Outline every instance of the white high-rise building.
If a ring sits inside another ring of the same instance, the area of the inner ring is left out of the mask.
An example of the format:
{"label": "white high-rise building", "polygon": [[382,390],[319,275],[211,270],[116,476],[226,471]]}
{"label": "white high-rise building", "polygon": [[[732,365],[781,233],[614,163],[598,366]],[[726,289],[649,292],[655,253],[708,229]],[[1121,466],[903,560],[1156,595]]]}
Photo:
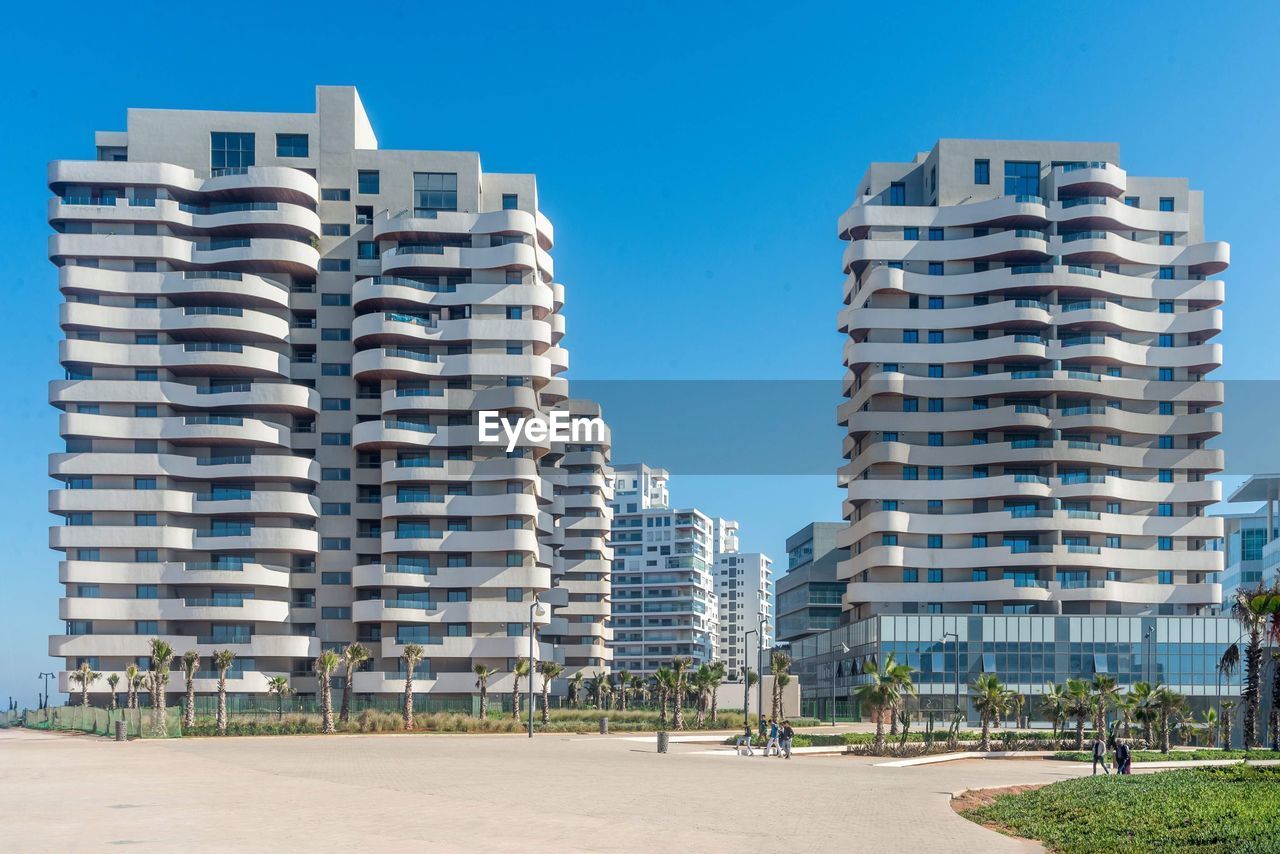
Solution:
{"label": "white high-rise building", "polygon": [[[535,595],[547,602],[535,655],[562,658],[568,675],[608,668],[609,434],[584,444],[525,441],[513,452],[480,440],[476,414],[599,413],[591,404],[568,401],[562,287],[553,277],[551,224],[541,212],[533,175],[484,173],[477,153],[381,149],[354,88],[318,87],[312,114],[129,110],[126,131],[97,133],[94,159],[56,161],[49,166],[50,253],[62,292],[60,360],[66,375],[50,387],[66,449],[52,456],[50,510],[64,518],[50,533],[66,594],[58,606],[67,630],[49,643],[68,671],[85,661],[106,674],[146,660],[149,637],[163,637],[178,651],[230,648],[239,656],[228,683],[233,694],[263,692],[270,675],[288,674],[303,695],[316,691],[311,662],[320,651],[360,639],[374,654],[353,685],[358,696],[400,693],[403,645],[425,644],[416,691],[462,703],[474,693],[476,662],[498,668],[491,692],[508,689],[512,663],[528,653],[527,626]],[[196,682],[199,692],[215,689],[207,672]]]}
{"label": "white high-rise building", "polygon": [[885,614],[1207,615],[1220,601],[1222,519],[1204,514],[1220,497],[1220,484],[1206,479],[1223,467],[1222,452],[1205,446],[1221,429],[1222,384],[1206,378],[1220,363],[1223,283],[1213,277],[1228,267],[1228,245],[1203,237],[1203,197],[1182,178],[1141,178],[1122,170],[1115,144],[944,140],[909,162],[871,164],[838,228],[844,241],[846,396],[839,420],[847,426],[844,515],[850,524],[838,542],[852,551],[838,572],[849,582],[845,600],[854,621]]}
{"label": "white high-rise building", "polygon": [[[774,584],[772,576],[772,560],[764,553],[742,553],[735,551],[716,553],[716,586],[719,609],[719,633],[717,659],[724,662],[731,681],[739,679],[744,667],[755,670],[757,666],[756,645],[761,639],[766,652],[774,645]],[[763,639],[753,636],[747,644],[745,633],[752,630],[758,633],[763,629]]]}

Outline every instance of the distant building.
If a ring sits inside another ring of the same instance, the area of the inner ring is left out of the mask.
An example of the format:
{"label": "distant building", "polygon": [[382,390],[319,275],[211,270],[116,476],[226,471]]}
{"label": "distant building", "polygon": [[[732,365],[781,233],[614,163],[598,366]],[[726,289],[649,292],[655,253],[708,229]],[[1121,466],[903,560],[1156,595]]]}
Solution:
{"label": "distant building", "polygon": [[1229,501],[1247,503],[1262,501],[1264,505],[1251,513],[1224,514],[1224,536],[1223,541],[1225,568],[1222,577],[1223,607],[1229,607],[1237,589],[1257,586],[1266,577],[1274,575],[1276,566],[1280,561],[1280,552],[1270,549],[1271,562],[1267,563],[1267,546],[1276,539],[1275,502],[1280,495],[1280,474],[1253,475],[1231,495]]}
{"label": "distant building", "polygon": [[839,548],[836,543],[837,534],[846,527],[846,523],[828,522],[812,522],[787,538],[788,567],[786,573],[777,580],[777,641],[789,643],[811,634],[833,628],[841,624],[842,599],[847,583],[836,578],[837,563],[848,559],[848,550]]}

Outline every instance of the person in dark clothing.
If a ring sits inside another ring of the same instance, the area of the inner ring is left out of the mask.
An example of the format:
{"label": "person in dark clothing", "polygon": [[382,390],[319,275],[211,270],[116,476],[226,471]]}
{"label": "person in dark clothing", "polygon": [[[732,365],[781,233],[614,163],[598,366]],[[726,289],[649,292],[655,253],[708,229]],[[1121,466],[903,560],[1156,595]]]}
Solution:
{"label": "person in dark clothing", "polygon": [[1109,775],[1110,771],[1106,761],[1106,745],[1100,736],[1096,736],[1093,742],[1092,748],[1093,768],[1093,773],[1095,776],[1100,762],[1105,773]]}
{"label": "person in dark clothing", "polygon": [[794,736],[794,731],[789,722],[784,720],[781,735],[781,745],[786,759],[790,759],[792,751],[792,740]]}
{"label": "person in dark clothing", "polygon": [[1116,759],[1117,773],[1125,775],[1131,774],[1131,750],[1126,742],[1121,741],[1117,743],[1115,751]]}

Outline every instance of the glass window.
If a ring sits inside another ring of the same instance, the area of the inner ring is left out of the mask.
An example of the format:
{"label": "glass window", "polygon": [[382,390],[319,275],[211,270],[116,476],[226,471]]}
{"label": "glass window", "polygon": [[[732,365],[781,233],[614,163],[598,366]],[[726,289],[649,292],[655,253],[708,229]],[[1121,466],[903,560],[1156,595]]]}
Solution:
{"label": "glass window", "polygon": [[928,583],[941,583],[943,580],[943,573],[941,569],[936,569],[932,568],[927,570],[927,579]]}
{"label": "glass window", "polygon": [[507,210],[515,210],[519,207],[517,194],[502,194],[502,209]]}
{"label": "glass window", "polygon": [[1171,280],[1175,278],[1174,273],[1174,268],[1170,267],[1161,267],[1159,270],[1159,279],[1164,280]]}
{"label": "glass window", "polygon": [[1039,185],[1040,165],[1039,161],[1005,161],[1005,172],[1004,195],[1039,195]]}
{"label": "glass window", "polygon": [[1135,208],[1140,207],[1140,197],[1126,196],[1124,199],[1124,203],[1126,206],[1135,207]]}
{"label": "glass window", "polygon": [[376,170],[358,170],[357,177],[357,192],[363,194],[376,194],[380,192],[380,173]]}
{"label": "glass window", "polygon": [[974,183],[980,185],[986,185],[990,183],[990,163],[988,159],[975,159],[974,164]]}
{"label": "glass window", "polygon": [[309,138],[307,134],[285,133],[277,133],[276,137],[277,157],[307,157],[309,153]]}
{"label": "glass window", "polygon": [[931,241],[940,241],[944,240],[944,229],[940,228],[930,227],[928,230],[928,239]]}
{"label": "glass window", "polygon": [[423,173],[414,173],[414,195],[415,215],[425,215],[440,211],[457,211],[457,173],[441,173],[425,172]]}
{"label": "glass window", "polygon": [[1158,572],[1158,583],[1162,585],[1171,585],[1174,583],[1173,578],[1173,572],[1170,570],[1162,570]]}
{"label": "glass window", "polygon": [[903,568],[903,583],[918,583],[918,570],[913,568]]}
{"label": "glass window", "polygon": [[346,188],[322,188],[321,193],[321,197],[322,201],[350,201],[350,190]]}
{"label": "glass window", "polygon": [[913,397],[904,397],[902,400],[902,412],[918,412],[918,399]]}
{"label": "glass window", "polygon": [[894,206],[902,206],[906,204],[905,197],[905,184],[900,182],[894,182],[890,185],[887,204]]}
{"label": "glass window", "polygon": [[905,344],[911,344],[918,343],[919,338],[918,335],[918,330],[902,330],[902,342]]}
{"label": "glass window", "polygon": [[943,262],[929,262],[928,269],[928,275],[935,275],[939,276],[944,274],[944,267]]}
{"label": "glass window", "polygon": [[904,227],[903,232],[903,239],[913,241],[919,239],[919,229],[916,227]]}
{"label": "glass window", "polygon": [[361,260],[377,260],[379,256],[378,253],[378,244],[374,241],[357,241],[357,258]]}
{"label": "glass window", "polygon": [[1159,210],[1163,212],[1170,212],[1174,211],[1174,199],[1171,197],[1161,197],[1159,201]]}
{"label": "glass window", "polygon": [[971,577],[973,581],[988,581],[988,570],[984,568],[980,569],[973,569]]}
{"label": "glass window", "polygon": [[1160,235],[1160,245],[1165,246],[1174,246],[1174,234],[1170,232],[1162,232]]}
{"label": "glass window", "polygon": [[211,135],[211,148],[210,165],[213,170],[246,168],[255,164],[255,135],[251,133],[219,132],[214,131]]}

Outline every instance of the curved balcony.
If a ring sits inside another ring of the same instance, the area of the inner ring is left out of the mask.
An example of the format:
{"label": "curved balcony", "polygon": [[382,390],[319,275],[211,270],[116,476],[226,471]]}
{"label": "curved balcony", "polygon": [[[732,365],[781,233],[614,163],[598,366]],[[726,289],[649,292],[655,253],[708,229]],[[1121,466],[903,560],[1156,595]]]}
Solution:
{"label": "curved balcony", "polygon": [[403,276],[381,275],[357,279],[353,288],[353,305],[357,311],[402,310],[417,310],[425,306],[441,307],[454,305],[529,306],[534,310],[549,313],[557,311],[562,307],[555,303],[555,286],[539,282],[520,284],[469,282],[458,285],[442,285],[437,282],[423,282]]}
{"label": "curved balcony", "polygon": [[274,527],[252,527],[242,534],[198,530],[170,525],[153,527],[94,525],[90,526],[54,526],[49,529],[50,549],[63,550],[70,548],[147,548],[205,552],[214,551],[255,551],[312,554],[319,550],[319,538],[316,531],[296,528]]}
{"label": "curved balcony", "polygon": [[946,546],[967,545],[972,532],[984,532],[989,534],[1010,533],[1038,534],[1059,531],[1074,535],[1110,535],[1150,537],[1167,536],[1208,539],[1222,536],[1222,521],[1220,517],[1204,516],[1181,516],[1167,517],[1129,513],[1107,513],[1073,510],[1001,510],[978,513],[915,514],[900,511],[876,511],[868,513],[839,534],[837,541],[841,547],[848,548],[865,537],[888,533],[919,535],[942,535]]}
{"label": "curved balcony", "polygon": [[426,537],[398,536],[396,531],[384,531],[381,537],[382,552],[387,553],[409,552],[426,553],[469,552],[473,553],[494,552],[513,552],[517,551],[537,555],[539,546],[536,532],[529,530],[496,529],[496,530],[455,531],[436,530]]}
{"label": "curved balcony", "polygon": [[114,475],[124,471],[137,476],[164,476],[180,479],[203,481],[225,479],[260,481],[269,480],[309,481],[319,482],[321,473],[319,463],[313,459],[289,455],[248,455],[239,453],[217,454],[200,457],[153,453],[86,453],[51,454],[49,460],[49,475],[63,480],[76,475]]}
{"label": "curved balcony", "polygon": [[551,376],[551,363],[547,357],[528,354],[510,355],[491,353],[456,355],[428,355],[403,348],[385,347],[357,352],[352,360],[353,373],[359,380],[390,379],[441,378],[467,376],[530,376],[535,383]]}
{"label": "curved balcony", "polygon": [[382,413],[387,414],[410,412],[415,413],[443,413],[460,410],[513,410],[525,415],[542,411],[536,390],[527,386],[502,386],[484,389],[391,389],[381,393]]}
{"label": "curved balcony", "polygon": [[195,266],[217,267],[231,271],[271,272],[313,277],[318,270],[319,252],[307,243],[281,238],[231,238],[197,242],[176,237],[151,235],[73,234],[58,233],[49,236],[49,257],[58,265],[64,264],[68,259],[83,257],[127,260],[141,258],[161,259],[180,269]]}
{"label": "curved balcony", "polygon": [[[899,546],[871,546],[840,565],[844,578],[852,578],[867,570],[900,571],[902,567],[926,567],[967,572],[974,567],[1031,568],[1047,567],[1105,570],[1114,569],[1152,574],[1160,570],[1184,570],[1194,572],[1213,572],[1222,570],[1222,552],[1160,551],[1150,549],[1055,545],[1036,545],[1021,548],[1002,545],[982,548],[918,548]],[[933,591],[931,586],[915,588],[924,595]],[[955,582],[966,585],[992,582],[974,582],[966,579]]]}
{"label": "curved balcony", "polygon": [[[195,650],[203,656],[210,656],[217,650],[230,649],[240,657],[280,658],[314,658],[320,654],[320,639],[315,637],[274,634],[252,634],[245,643],[215,641],[210,637],[183,635],[159,635],[180,655],[189,650]],[[115,634],[94,634],[73,636],[50,636],[49,641],[49,654],[54,657],[73,658],[87,656],[135,658],[149,656],[151,636]],[[184,679],[176,666],[171,675],[170,687],[172,691],[182,690]],[[204,661],[202,669],[212,669],[211,661]]]}
{"label": "curved balcony", "polygon": [[878,308],[848,308],[841,311],[840,328],[841,333],[856,334],[878,329],[916,329],[924,326],[933,329],[963,329],[1010,326],[1030,328],[1048,326],[1053,320],[1053,307],[1042,301],[1031,299],[1011,299],[980,306],[967,306],[938,309]]}
{"label": "curved balcony", "polygon": [[164,404],[180,409],[213,410],[227,408],[290,412],[294,414],[313,414],[320,410],[320,395],[315,389],[289,383],[238,383],[227,386],[207,387],[170,382],[123,380],[55,380],[50,383],[49,402],[60,408],[80,403]]}
{"label": "curved balcony", "polygon": [[934,344],[847,340],[842,348],[845,366],[856,369],[864,365],[888,362],[931,363],[1001,361],[1025,359],[1044,360],[1051,342],[1036,332],[1030,332],[977,340],[965,340]]}
{"label": "curved balcony", "polygon": [[1086,195],[1070,197],[1058,202],[1052,202],[1049,213],[1050,219],[1058,223],[1060,231],[1091,229],[1188,233],[1191,220],[1187,212],[1174,212],[1145,209],[1127,205],[1116,198],[1107,195],[1091,196]]}
{"label": "curved balcony", "polygon": [[1112,163],[1095,161],[1054,167],[1049,174],[1049,182],[1061,195],[1092,196],[1121,196],[1127,191],[1127,174],[1123,169]]}
{"label": "curved balcony", "polygon": [[1113,302],[1094,300],[1064,302],[1052,309],[1056,323],[1071,326],[1076,329],[1083,328],[1113,331],[1128,331],[1154,334],[1161,333],[1183,334],[1198,333],[1216,334],[1222,332],[1222,313],[1220,309],[1210,309],[1172,313],[1138,310],[1117,305]]}
{"label": "curved balcony", "polygon": [[[406,210],[393,215],[388,211],[381,211],[374,218],[372,229],[376,240],[411,241],[442,234],[486,235],[491,234],[520,234],[532,237],[538,234],[539,224],[534,214],[524,210],[508,209],[485,212],[439,211],[420,211]],[[544,248],[550,249],[549,234],[539,236],[547,242]]]}
{"label": "curved balcony", "polygon": [[160,345],[124,344],[74,339],[59,341],[59,361],[63,364],[82,364],[111,367],[163,367],[176,375],[221,375],[289,377],[290,369],[289,358],[275,351],[235,342],[190,342]]}
{"label": "curved balcony", "polygon": [[321,230],[319,217],[313,209],[295,204],[273,201],[190,204],[171,199],[155,199],[144,205],[128,199],[109,200],[104,205],[103,200],[53,196],[48,202],[48,218],[50,222],[85,221],[125,223],[164,224],[177,233],[212,232],[227,229],[262,237],[280,237],[305,240],[312,236],[319,237]]}
{"label": "curved balcony", "polygon": [[[115,489],[54,489],[49,492],[48,510],[56,514],[78,511],[120,511],[166,513],[190,515],[278,515],[305,518],[318,518],[320,509],[318,499],[312,495],[280,490],[245,490],[241,492],[202,493],[163,489],[149,490]],[[243,496],[227,498],[222,495]]]}
{"label": "curved balcony", "polygon": [[426,273],[466,269],[518,269],[537,270],[539,265],[538,251],[533,247],[523,244],[511,244],[487,247],[466,247],[405,244],[382,252],[382,270],[384,274],[401,274]]}
{"label": "curved balcony", "polygon": [[933,241],[909,240],[894,240],[874,238],[850,242],[843,252],[843,272],[849,273],[860,269],[871,261],[940,262],[965,260],[1012,261],[1022,259],[1031,262],[1050,256],[1050,238],[1045,232],[1035,229],[1010,229],[989,234],[985,236]]}
{"label": "curved balcony", "polygon": [[161,273],[130,272],[66,265],[58,269],[60,290],[67,296],[79,294],[97,294],[165,296],[174,302],[186,302],[250,307],[287,309],[289,305],[288,287],[271,279],[247,273],[207,270],[174,271]]}
{"label": "curved balcony", "polygon": [[1049,359],[1070,362],[1074,361],[1088,364],[1115,363],[1156,367],[1183,367],[1193,371],[1206,372],[1222,365],[1222,348],[1220,344],[1212,343],[1191,344],[1183,346],[1165,347],[1127,342],[1108,336],[1093,335],[1050,342],[1046,354]]}
{"label": "curved balcony", "polygon": [[537,496],[532,494],[448,495],[438,494],[426,501],[418,500],[421,496],[411,493],[406,493],[411,500],[399,500],[397,493],[382,497],[382,514],[384,518],[426,516],[468,516],[472,517],[521,516],[532,518],[539,512]]}
{"label": "curved balcony", "polygon": [[540,483],[541,477],[536,460],[525,458],[501,458],[467,461],[453,460],[433,460],[426,462],[392,460],[381,463],[383,484],[411,481],[449,482],[470,480],[475,481],[520,480]]}
{"label": "curved balcony", "polygon": [[256,598],[198,598],[148,599],[96,598],[63,598],[59,600],[59,618],[65,620],[87,620],[120,621],[141,620],[254,621],[284,623],[289,619],[289,602]]}
{"label": "curved balcony", "polygon": [[843,213],[838,222],[838,236],[843,240],[862,240],[870,227],[891,228],[906,226],[924,229],[930,227],[955,227],[1042,226],[1049,221],[1047,202],[1041,196],[1019,195],[948,206],[894,206],[874,204],[855,204]]}
{"label": "curved balcony", "polygon": [[64,184],[104,184],[110,186],[166,187],[188,194],[205,194],[209,200],[231,198],[285,202],[313,207],[320,199],[319,185],[312,175],[299,169],[283,166],[253,166],[237,169],[212,170],[208,173],[199,173],[187,167],[162,162],[60,160],[49,163],[46,182],[56,194]]}
{"label": "curved balcony", "polygon": [[244,446],[289,448],[290,442],[290,429],[262,420],[229,415],[190,415],[179,417],[138,418],[130,416],[110,416],[63,412],[59,416],[60,436],[140,440],[162,440],[178,445],[186,444],[204,446],[223,444],[232,444]]}
{"label": "curved balcony", "polygon": [[290,571],[287,567],[248,562],[235,564],[212,563],[199,561],[151,563],[100,561],[61,560],[59,564],[59,582],[65,583],[123,584],[130,585],[141,583],[181,585],[190,584],[215,586],[262,587],[286,589],[290,587]]}
{"label": "curved balcony", "polygon": [[159,309],[144,309],[65,302],[60,305],[60,326],[67,331],[101,329],[166,332],[178,339],[286,342],[289,336],[289,325],[287,319],[262,312],[229,306],[187,306]]}

